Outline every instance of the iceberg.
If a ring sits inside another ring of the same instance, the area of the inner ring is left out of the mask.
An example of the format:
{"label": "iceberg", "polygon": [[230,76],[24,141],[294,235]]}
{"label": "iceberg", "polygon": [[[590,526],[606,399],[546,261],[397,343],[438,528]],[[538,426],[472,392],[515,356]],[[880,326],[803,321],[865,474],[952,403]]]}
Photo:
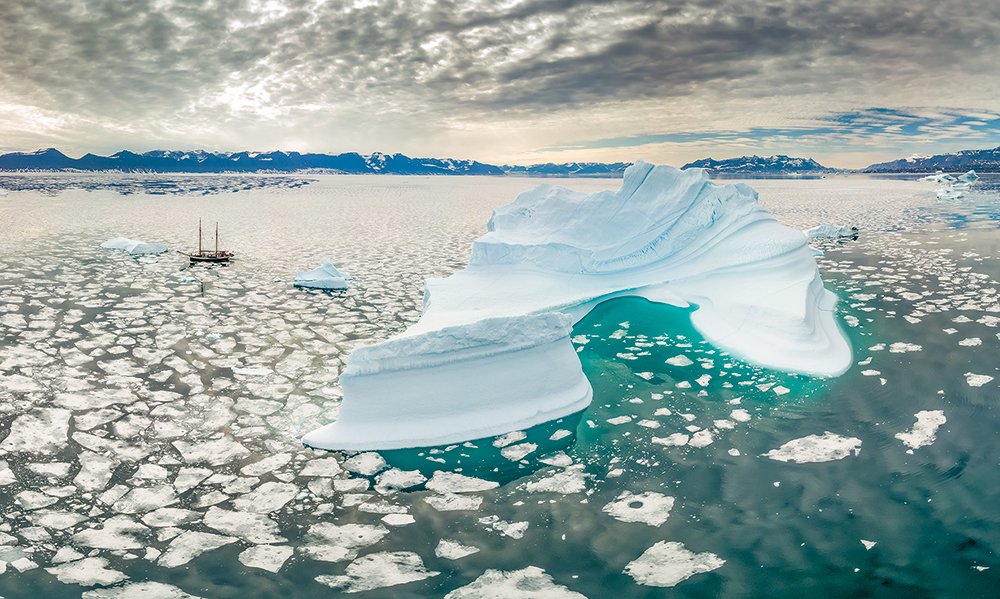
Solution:
{"label": "iceberg", "polygon": [[958,177],[958,180],[968,183],[972,183],[980,179],[974,170],[970,170]]}
{"label": "iceberg", "polygon": [[328,290],[345,290],[349,287],[347,282],[351,277],[341,272],[328,260],[323,263],[320,267],[312,270],[298,273],[295,278],[294,285],[298,287]]}
{"label": "iceberg", "polygon": [[926,181],[941,184],[948,184],[956,182],[958,180],[951,175],[939,171],[934,174],[926,176],[920,178],[919,181]]}
{"label": "iceberg", "polygon": [[820,376],[837,376],[851,365],[851,347],[835,320],[836,295],[825,289],[804,233],[780,224],[759,205],[757,194],[745,184],[717,185],[700,169],[681,169],[638,162],[626,170],[621,189],[588,194],[546,184],[521,194],[512,203],[495,210],[482,237],[474,242],[468,267],[447,278],[427,280],[421,318],[406,331],[388,340],[354,350],[341,376],[343,399],[336,421],[306,434],[302,442],[315,448],[347,450],[398,449],[460,442],[519,430],[581,411],[591,402],[592,391],[570,339],[572,327],[596,305],[622,296],[639,296],[650,301],[691,309],[692,324],[715,346],[762,366]]}
{"label": "iceberg", "polygon": [[101,248],[119,250],[125,252],[133,256],[155,255],[165,253],[169,248],[164,244],[151,243],[119,237],[108,240],[101,244]]}
{"label": "iceberg", "polygon": [[844,226],[825,223],[803,231],[807,238],[812,239],[823,239],[821,238],[833,239],[850,238],[857,239],[859,232],[857,227]]}

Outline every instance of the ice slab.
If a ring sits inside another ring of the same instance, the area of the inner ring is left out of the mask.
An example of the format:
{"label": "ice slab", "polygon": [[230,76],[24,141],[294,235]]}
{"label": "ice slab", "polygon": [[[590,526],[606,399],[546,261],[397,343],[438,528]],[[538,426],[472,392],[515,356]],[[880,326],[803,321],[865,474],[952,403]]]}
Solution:
{"label": "ice slab", "polygon": [[108,568],[108,561],[102,558],[92,557],[48,568],[46,570],[64,584],[73,584],[85,586],[93,586],[97,585],[106,586],[120,582],[128,578],[122,573]]}
{"label": "ice slab", "polygon": [[851,365],[851,348],[833,316],[837,297],[824,288],[805,234],[780,224],[759,205],[756,192],[745,185],[716,185],[699,169],[682,170],[639,162],[627,170],[620,190],[586,194],[546,184],[521,194],[513,203],[495,210],[485,235],[474,243],[468,267],[445,279],[428,279],[420,321],[393,339],[354,350],[341,377],[344,398],[336,422],[306,434],[302,442],[316,448],[356,450],[433,446],[504,434],[575,413],[590,404],[592,392],[570,338],[572,326],[600,302],[628,295],[682,307],[693,306],[692,323],[709,341],[735,355],[767,367],[822,376],[839,375]]}
{"label": "ice slab", "polygon": [[239,561],[247,566],[275,573],[279,571],[286,561],[290,558],[294,551],[292,547],[281,545],[259,545],[247,549],[239,555]]}
{"label": "ice slab", "polygon": [[155,255],[167,252],[168,248],[165,244],[151,243],[121,237],[108,240],[101,244],[101,248],[108,249],[119,250],[134,256]]}
{"label": "ice slab", "polygon": [[634,522],[643,523],[656,528],[666,522],[675,502],[675,498],[655,492],[646,492],[634,494],[626,490],[614,501],[604,506],[602,511],[623,522]]}
{"label": "ice slab", "polygon": [[294,280],[294,285],[300,287],[329,290],[345,290],[349,287],[347,282],[352,277],[343,273],[335,267],[331,261],[326,261],[319,267],[315,269],[298,273]]}
{"label": "ice slab", "polygon": [[184,592],[179,588],[163,583],[150,581],[129,584],[119,587],[83,592],[82,599],[127,599],[137,597],[145,599],[201,599],[196,596]]}
{"label": "ice slab", "polygon": [[508,597],[516,597],[520,599],[587,599],[584,595],[557,584],[553,580],[543,569],[533,566],[522,569],[508,572],[490,569],[471,583],[452,591],[446,595],[444,599],[498,599]]}
{"label": "ice slab", "polygon": [[426,568],[418,555],[412,552],[400,551],[369,554],[356,559],[347,566],[345,575],[339,576],[323,575],[316,577],[317,581],[328,586],[350,593],[366,591],[404,584],[435,576],[441,573]]}
{"label": "ice slab", "polygon": [[465,545],[457,541],[446,539],[441,539],[435,549],[435,555],[440,558],[452,560],[457,560],[476,553],[480,551],[480,548]]}
{"label": "ice slab", "polygon": [[764,454],[764,456],[777,461],[797,463],[809,463],[824,462],[843,459],[851,455],[857,455],[861,449],[862,441],[857,438],[838,435],[827,431],[820,435],[811,435],[789,441],[779,447]]}
{"label": "ice slab", "polygon": [[687,550],[682,543],[660,541],[645,551],[639,558],[626,565],[625,572],[631,576],[640,584],[661,587],[672,587],[696,574],[708,572],[720,568],[726,562],[711,552],[695,553]]}
{"label": "ice slab", "polygon": [[911,449],[916,449],[931,444],[935,441],[938,430],[947,420],[944,414],[943,410],[926,410],[915,413],[916,423],[909,431],[898,433],[894,437],[900,440]]}

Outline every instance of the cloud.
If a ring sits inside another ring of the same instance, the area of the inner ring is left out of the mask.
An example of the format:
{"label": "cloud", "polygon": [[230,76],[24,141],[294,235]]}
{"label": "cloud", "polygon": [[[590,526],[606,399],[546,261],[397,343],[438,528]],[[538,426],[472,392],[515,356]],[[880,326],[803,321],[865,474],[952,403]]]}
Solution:
{"label": "cloud", "polygon": [[623,148],[665,143],[711,143],[723,145],[738,143],[783,142],[796,145],[821,144],[881,143],[892,144],[902,141],[924,143],[936,143],[960,141],[973,143],[984,140],[1000,142],[1000,112],[964,112],[960,109],[949,110],[871,108],[816,117],[800,125],[784,127],[753,127],[741,130],[707,131],[680,131],[591,140],[548,148],[552,150],[574,150],[596,148]]}
{"label": "cloud", "polygon": [[[797,125],[795,119],[832,112],[852,123],[825,122],[828,131],[846,136],[865,133],[863,120],[889,121],[880,134],[930,135],[945,132],[937,121],[913,124],[893,115],[851,110],[859,106],[974,106],[990,115],[998,76],[993,62],[1000,46],[1000,5],[992,0],[841,0],[695,0],[681,3],[641,0],[479,0],[431,2],[416,0],[135,0],[28,0],[0,3],[0,105],[29,107],[24,119],[45,113],[48,125],[0,129],[6,143],[39,141],[55,117],[62,125],[55,136],[87,149],[161,143],[240,149],[297,140],[314,150],[346,149],[379,143],[384,149],[475,154],[485,158],[514,158],[557,148],[608,148],[586,139],[646,139],[680,143],[699,140],[697,130],[726,129],[731,137],[803,139],[824,133],[821,124]],[[983,128],[971,119],[950,125],[952,133]]]}

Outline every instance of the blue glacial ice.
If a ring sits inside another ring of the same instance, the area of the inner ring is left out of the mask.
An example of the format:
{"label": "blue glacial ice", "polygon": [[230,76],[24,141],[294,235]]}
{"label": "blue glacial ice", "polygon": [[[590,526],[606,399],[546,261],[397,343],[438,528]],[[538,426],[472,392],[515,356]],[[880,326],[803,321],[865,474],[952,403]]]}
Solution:
{"label": "blue glacial ice", "polygon": [[820,376],[837,376],[851,365],[851,346],[835,321],[836,296],[824,287],[805,234],[781,224],[759,205],[756,192],[746,185],[717,185],[700,169],[684,170],[638,162],[627,170],[620,190],[586,194],[547,184],[521,194],[515,201],[494,211],[485,234],[474,243],[469,266],[447,278],[427,280],[422,317],[405,332],[389,340],[354,350],[341,377],[344,399],[335,422],[306,434],[302,442],[313,447],[344,450],[389,449],[438,445],[502,434],[575,413],[590,404],[592,391],[570,339],[572,327],[600,302],[629,295],[681,307],[693,307],[692,323],[713,345],[765,367]]}

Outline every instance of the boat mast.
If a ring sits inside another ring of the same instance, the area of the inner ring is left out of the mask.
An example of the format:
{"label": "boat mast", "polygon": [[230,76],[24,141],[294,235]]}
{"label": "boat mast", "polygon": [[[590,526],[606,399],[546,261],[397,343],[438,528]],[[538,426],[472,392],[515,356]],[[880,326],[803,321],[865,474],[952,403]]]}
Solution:
{"label": "boat mast", "polygon": [[198,254],[201,255],[202,253],[202,221],[200,217],[199,220],[199,245]]}
{"label": "boat mast", "polygon": [[218,247],[218,220],[216,224],[215,235],[215,253],[217,256],[219,252]]}

